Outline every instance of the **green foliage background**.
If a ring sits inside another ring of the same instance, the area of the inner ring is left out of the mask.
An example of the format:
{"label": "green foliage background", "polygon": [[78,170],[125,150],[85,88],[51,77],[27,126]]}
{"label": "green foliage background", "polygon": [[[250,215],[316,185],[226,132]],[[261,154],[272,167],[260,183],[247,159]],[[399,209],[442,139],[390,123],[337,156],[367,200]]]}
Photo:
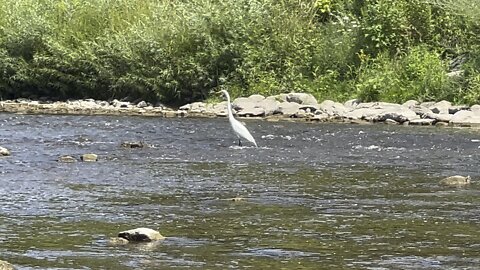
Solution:
{"label": "green foliage background", "polygon": [[[380,100],[399,102],[414,98],[421,101],[447,99],[459,103],[480,103],[480,25],[477,20],[479,12],[471,12],[472,8],[459,9],[457,5],[448,5],[448,1],[393,0],[133,0],[2,0],[0,4],[0,97],[4,99],[23,97],[62,99],[73,98],[109,99],[113,98],[142,99],[177,104],[206,99],[217,89],[226,88],[235,96],[257,93],[265,95],[295,91],[312,93],[319,99],[344,100],[357,97],[365,101]],[[460,76],[448,77],[450,61],[460,55],[465,57],[464,72]],[[471,1],[462,0],[464,7]]]}

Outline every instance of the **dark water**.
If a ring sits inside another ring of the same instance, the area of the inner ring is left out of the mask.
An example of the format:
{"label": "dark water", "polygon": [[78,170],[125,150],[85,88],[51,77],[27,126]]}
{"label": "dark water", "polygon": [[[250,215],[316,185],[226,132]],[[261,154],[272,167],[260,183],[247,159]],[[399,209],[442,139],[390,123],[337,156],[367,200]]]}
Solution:
{"label": "dark water", "polygon": [[[259,269],[480,269],[480,184],[474,181],[480,181],[480,132],[472,130],[374,125],[320,124],[249,121],[248,126],[261,148],[237,147],[227,119],[172,119],[129,117],[50,116],[0,114],[0,145],[10,149],[13,156],[0,158],[0,258],[22,269]],[[115,247],[108,246],[106,240],[122,230],[145,226],[158,230],[168,238],[158,244],[138,244]],[[456,174],[472,175],[472,185],[461,188],[442,187],[437,182],[443,177]],[[97,153],[101,159],[96,163],[61,164],[55,161],[61,155],[79,156],[85,153]],[[153,146],[141,149],[125,149],[119,146],[122,142],[140,140]],[[247,200],[236,202],[227,199],[239,196]]]}

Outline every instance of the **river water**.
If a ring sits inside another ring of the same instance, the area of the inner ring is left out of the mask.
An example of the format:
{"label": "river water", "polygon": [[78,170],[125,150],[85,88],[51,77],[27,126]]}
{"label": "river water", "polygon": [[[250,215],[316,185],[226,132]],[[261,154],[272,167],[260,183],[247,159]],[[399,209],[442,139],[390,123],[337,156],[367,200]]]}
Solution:
{"label": "river water", "polygon": [[[0,114],[0,145],[11,150],[12,156],[0,158],[0,260],[8,261],[20,269],[332,269],[480,269],[480,183],[480,132],[466,129],[369,125],[274,122],[251,120],[246,123],[260,147],[255,148],[246,143],[239,147],[226,119],[178,119],[126,117],[23,115]],[[137,227],[147,227],[158,230],[168,238],[158,243],[111,246],[106,241],[120,231]],[[472,185],[460,188],[440,186],[438,180],[454,174],[472,175]],[[85,153],[96,153],[100,157],[97,163],[57,163],[57,158],[62,155],[80,156]],[[125,141],[143,141],[151,147],[126,150],[119,145]],[[243,201],[231,201],[235,197],[242,197]]]}

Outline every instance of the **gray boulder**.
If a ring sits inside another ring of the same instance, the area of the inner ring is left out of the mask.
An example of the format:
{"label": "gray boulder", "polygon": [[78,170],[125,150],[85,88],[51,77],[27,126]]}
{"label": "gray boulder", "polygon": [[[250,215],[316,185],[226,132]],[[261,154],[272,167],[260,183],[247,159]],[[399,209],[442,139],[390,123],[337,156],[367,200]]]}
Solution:
{"label": "gray boulder", "polygon": [[263,108],[257,107],[247,107],[249,108],[245,108],[237,112],[237,115],[241,117],[258,117],[265,116],[265,111]]}
{"label": "gray boulder", "polygon": [[348,110],[346,106],[340,103],[329,100],[326,100],[324,101],[318,105],[320,111],[330,116],[342,116]]}
{"label": "gray boulder", "polygon": [[344,114],[344,117],[349,119],[356,120],[362,119],[363,120],[378,122],[385,121],[386,119],[390,119],[400,123],[403,123],[407,121],[411,121],[420,118],[415,112],[408,108],[398,104],[379,102],[375,103],[364,103],[357,105],[356,109],[355,109]]}
{"label": "gray boulder", "polygon": [[441,113],[440,114],[431,112],[426,112],[423,116],[423,118],[432,119],[436,120],[434,121],[448,122],[452,120],[453,115],[449,114]]}
{"label": "gray boulder", "polygon": [[408,108],[412,108],[413,107],[418,106],[421,104],[418,101],[414,100],[409,100],[405,102],[402,105]]}
{"label": "gray boulder", "polygon": [[299,104],[308,105],[318,105],[318,103],[314,96],[312,94],[304,93],[288,93],[286,99],[289,102],[294,102]]}
{"label": "gray boulder", "polygon": [[454,125],[467,126],[476,126],[480,125],[480,112],[472,111],[460,110],[462,111],[459,111],[453,115],[450,121],[450,123]]}
{"label": "gray boulder", "polygon": [[465,105],[454,105],[456,106],[451,106],[449,109],[448,113],[450,114],[454,114],[459,111],[462,110],[469,110],[470,108],[469,106]]}
{"label": "gray boulder", "polygon": [[252,95],[247,98],[243,97],[235,99],[233,103],[233,107],[238,111],[237,116],[267,116],[275,114],[278,110],[280,102],[274,97],[270,97],[266,98],[261,95]]}
{"label": "gray boulder", "polygon": [[130,242],[148,242],[165,239],[165,237],[161,235],[158,231],[148,228],[135,228],[137,229],[126,230],[128,231],[123,231],[118,234],[118,237],[121,238],[128,240]]}
{"label": "gray boulder", "polygon": [[357,105],[361,103],[360,100],[356,99],[352,99],[347,101],[343,104],[346,108],[351,109],[356,108]]}
{"label": "gray boulder", "polygon": [[116,99],[114,99],[110,104],[116,108],[127,108],[131,106],[132,105],[128,102],[120,101]]}
{"label": "gray boulder", "polygon": [[473,104],[470,108],[470,110],[476,114],[480,114],[480,105],[476,104],[474,106]]}
{"label": "gray boulder", "polygon": [[429,108],[433,113],[440,114],[448,114],[449,112],[449,110],[452,106],[451,102],[443,100],[444,101],[437,102],[435,103],[431,106]]}
{"label": "gray boulder", "polygon": [[297,103],[293,102],[281,102],[279,105],[278,109],[278,113],[288,117],[295,115],[299,110],[301,105]]}
{"label": "gray boulder", "polygon": [[413,106],[407,107],[416,113],[418,115],[422,117],[424,117],[424,115],[431,113],[433,113],[430,109],[424,106],[420,105],[417,105]]}
{"label": "gray boulder", "polygon": [[258,103],[257,106],[264,109],[265,113],[267,116],[275,114],[278,111],[280,103],[275,97],[271,96],[272,97],[268,97]]}

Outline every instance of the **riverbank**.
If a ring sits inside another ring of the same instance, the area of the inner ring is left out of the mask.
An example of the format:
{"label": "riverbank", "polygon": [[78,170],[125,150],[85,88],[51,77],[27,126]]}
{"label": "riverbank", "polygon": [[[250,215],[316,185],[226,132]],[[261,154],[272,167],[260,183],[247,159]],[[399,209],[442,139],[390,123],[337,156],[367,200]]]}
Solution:
{"label": "riverbank", "polygon": [[[330,100],[319,102],[310,94],[300,93],[290,93],[266,97],[259,95],[237,98],[232,103],[236,116],[242,118],[257,118],[272,121],[280,121],[285,120],[294,121],[335,122],[370,123],[380,123],[404,125],[480,127],[480,105],[467,106],[463,105],[453,105],[447,101],[421,103],[413,100],[400,104],[381,102],[371,102],[363,103],[356,100],[350,100],[344,103],[335,102]],[[117,115],[163,117],[226,117],[226,102],[214,103],[194,102],[175,109],[160,105],[153,105],[143,101],[136,103],[126,102],[115,100],[109,102],[90,99],[61,102],[39,101],[24,99],[0,101],[0,112],[4,112],[24,114],[55,114],[78,115]]]}

